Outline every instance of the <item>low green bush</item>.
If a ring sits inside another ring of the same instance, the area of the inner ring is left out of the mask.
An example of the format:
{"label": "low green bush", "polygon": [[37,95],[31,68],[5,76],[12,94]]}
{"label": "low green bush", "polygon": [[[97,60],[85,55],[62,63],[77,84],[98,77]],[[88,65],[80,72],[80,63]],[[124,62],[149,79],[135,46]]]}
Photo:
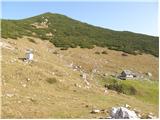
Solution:
{"label": "low green bush", "polygon": [[68,47],[64,47],[59,50],[68,50]]}
{"label": "low green bush", "polygon": [[96,51],[95,54],[100,54],[100,52]]}
{"label": "low green bush", "polygon": [[129,95],[136,95],[137,91],[135,87],[134,86],[125,84],[121,82],[114,80],[116,81],[114,81],[111,83],[107,85],[104,86],[107,87],[109,89],[117,91],[119,93],[121,93]]}
{"label": "low green bush", "polygon": [[108,54],[107,51],[102,51],[102,54]]}
{"label": "low green bush", "polygon": [[159,90],[158,81],[144,80],[121,80],[114,78],[107,78],[101,77],[103,78],[99,78],[102,80],[99,80],[99,84],[106,87],[107,88],[111,90],[118,91],[116,92],[125,94],[129,95],[132,95],[139,99],[141,99],[143,101],[152,103],[157,104],[158,104],[159,100],[158,98],[159,94]]}
{"label": "low green bush", "polygon": [[57,79],[55,78],[49,78],[45,80],[50,84],[52,84],[57,83]]}
{"label": "low green bush", "polygon": [[54,51],[53,54],[60,54],[56,51]]}
{"label": "low green bush", "polygon": [[29,41],[36,44],[36,41],[34,39],[28,38]]}

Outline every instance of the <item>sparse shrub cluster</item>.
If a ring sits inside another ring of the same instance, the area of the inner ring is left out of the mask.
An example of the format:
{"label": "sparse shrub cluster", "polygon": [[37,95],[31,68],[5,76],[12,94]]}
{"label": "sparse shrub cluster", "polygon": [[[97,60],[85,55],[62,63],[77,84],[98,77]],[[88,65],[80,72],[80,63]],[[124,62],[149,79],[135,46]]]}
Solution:
{"label": "sparse shrub cluster", "polygon": [[123,56],[129,56],[125,53],[120,54]]}
{"label": "sparse shrub cluster", "polygon": [[68,47],[64,47],[59,50],[68,50]]}
{"label": "sparse shrub cluster", "polygon": [[102,51],[102,54],[108,54],[107,51]]}
{"label": "sparse shrub cluster", "polygon": [[36,41],[34,39],[28,38],[29,41],[36,44]]}
{"label": "sparse shrub cluster", "polygon": [[100,52],[96,51],[95,54],[102,54]]}
{"label": "sparse shrub cluster", "polygon": [[54,51],[53,54],[60,54],[56,51]]}
{"label": "sparse shrub cluster", "polygon": [[118,91],[116,92],[121,93],[129,95],[136,95],[137,91],[135,87],[129,84],[126,84],[122,82],[119,80],[117,80],[113,79],[110,83],[105,85],[105,87],[109,88],[107,89]]}
{"label": "sparse shrub cluster", "polygon": [[118,83],[110,84],[107,86],[105,86],[109,89],[114,90],[120,93],[131,95],[135,95],[137,92],[137,91],[133,86],[129,86],[121,83],[116,82]]}
{"label": "sparse shrub cluster", "polygon": [[96,51],[95,54],[108,54],[107,51],[101,51],[103,52]]}

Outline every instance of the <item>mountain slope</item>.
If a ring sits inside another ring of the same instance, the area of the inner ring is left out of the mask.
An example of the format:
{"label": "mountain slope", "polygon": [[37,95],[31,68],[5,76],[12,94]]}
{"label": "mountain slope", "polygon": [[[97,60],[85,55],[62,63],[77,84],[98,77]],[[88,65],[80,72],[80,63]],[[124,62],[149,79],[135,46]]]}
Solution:
{"label": "mountain slope", "polygon": [[[158,117],[158,106],[159,102],[158,97],[158,81],[147,80],[133,80],[121,81],[118,83],[131,86],[135,88],[138,93],[135,95],[128,95],[109,90],[105,91],[104,84],[109,83],[112,79],[114,74],[119,73],[124,69],[130,69],[142,73],[151,72],[155,80],[158,80],[158,58],[151,55],[146,54],[134,56],[135,55],[121,56],[122,52],[111,50],[104,48],[96,47],[92,49],[70,48],[67,50],[61,50],[48,41],[43,41],[39,39],[31,37],[23,37],[16,40],[12,39],[1,39],[2,51],[2,114],[2,118],[57,118],[90,118],[88,119],[97,118],[106,118],[111,107],[123,106],[126,104],[130,105],[132,109],[139,110],[141,115],[150,113],[151,112]],[[24,57],[27,49],[33,49],[34,53],[34,61],[31,63],[24,62],[22,58]],[[89,84],[86,84],[79,69],[74,66],[81,66],[80,69],[86,73]],[[92,114],[91,112],[93,109],[106,110],[104,113]],[[108,54],[95,54],[96,51],[107,51]],[[105,78],[103,80],[101,76]]]}
{"label": "mountain slope", "polygon": [[2,20],[1,24],[2,28],[2,37],[5,38],[12,38],[16,39],[17,37],[30,36],[37,37],[46,40],[46,39],[52,42],[55,46],[60,47],[66,48],[71,47],[73,48],[79,46],[82,48],[93,48],[94,45],[102,47],[109,47],[107,48],[134,54],[148,53],[158,57],[159,52],[158,47],[158,37],[156,37],[129,32],[125,31],[121,32],[119,31],[115,31],[98,27],[97,27],[84,23],[74,20],[66,16],[58,14],[46,13],[37,16],[25,19],[19,20]]}

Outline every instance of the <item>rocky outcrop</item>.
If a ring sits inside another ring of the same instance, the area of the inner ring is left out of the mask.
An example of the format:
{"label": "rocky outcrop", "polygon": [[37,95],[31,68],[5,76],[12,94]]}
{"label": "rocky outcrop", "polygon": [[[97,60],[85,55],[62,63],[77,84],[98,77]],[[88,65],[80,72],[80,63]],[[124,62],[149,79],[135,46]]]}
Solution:
{"label": "rocky outcrop", "polygon": [[124,107],[116,107],[118,108],[114,107],[111,109],[110,115],[112,118],[113,119],[138,119],[139,118],[134,111],[132,111]]}

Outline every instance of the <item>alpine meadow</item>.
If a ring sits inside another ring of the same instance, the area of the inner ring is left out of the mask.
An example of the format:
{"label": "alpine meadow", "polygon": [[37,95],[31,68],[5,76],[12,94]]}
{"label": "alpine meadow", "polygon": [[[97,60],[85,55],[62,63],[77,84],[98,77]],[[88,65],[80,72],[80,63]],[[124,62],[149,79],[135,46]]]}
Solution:
{"label": "alpine meadow", "polygon": [[[18,19],[1,18],[1,39],[0,44],[2,53],[1,56],[1,80],[2,84],[1,88],[2,92],[1,98],[2,102],[1,109],[2,109],[1,118],[6,119],[34,119],[51,118],[60,119],[72,118],[89,119],[155,119],[159,118],[159,37],[135,32],[115,30],[91,24],[88,22],[81,22],[81,20],[74,19],[70,16],[60,13],[53,13],[49,8],[45,8],[45,1],[43,7],[49,11],[30,17]],[[32,9],[26,7],[21,8],[22,11],[17,11],[17,17],[23,10]],[[29,4],[35,4],[39,5],[37,1]],[[138,16],[135,22],[137,22],[140,18]],[[74,6],[73,10],[77,8]],[[44,10],[39,7],[38,9]]]}

